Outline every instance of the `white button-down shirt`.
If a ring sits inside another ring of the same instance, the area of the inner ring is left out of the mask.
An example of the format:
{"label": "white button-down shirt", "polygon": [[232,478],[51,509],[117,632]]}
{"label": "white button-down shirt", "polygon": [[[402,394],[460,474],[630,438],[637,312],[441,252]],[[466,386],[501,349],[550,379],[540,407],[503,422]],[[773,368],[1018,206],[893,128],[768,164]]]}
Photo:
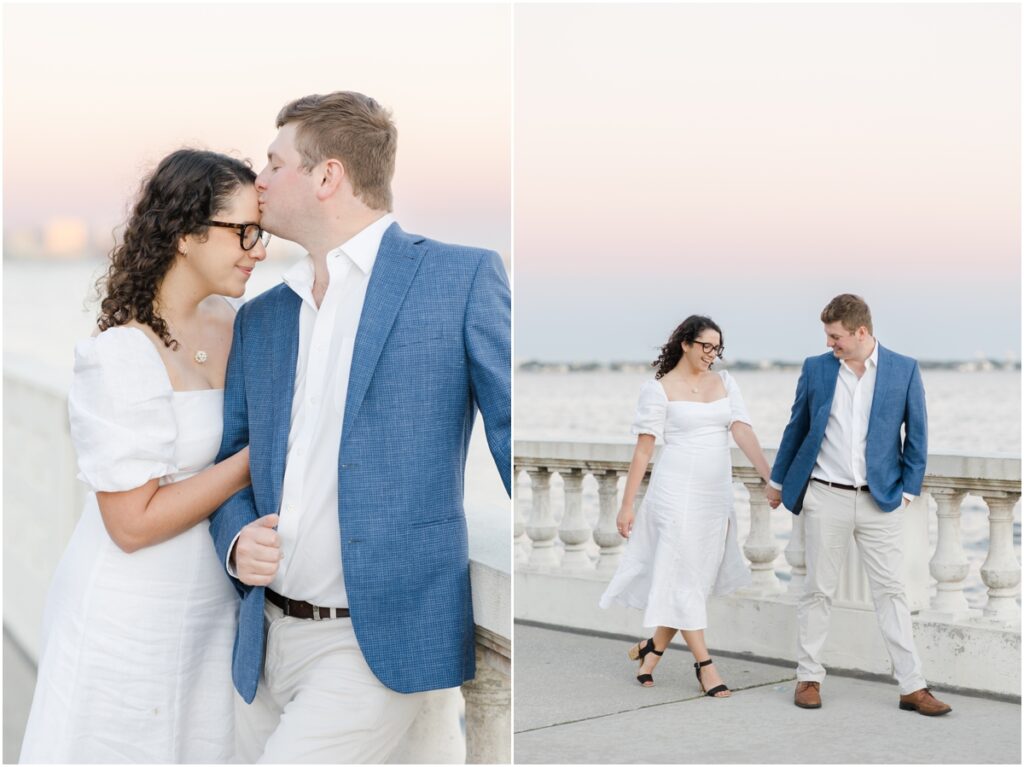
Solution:
{"label": "white button-down shirt", "polygon": [[[865,373],[859,379],[845,361],[841,362],[835,392],[823,441],[811,477],[859,487],[867,484],[866,471],[866,441],[877,373],[878,355],[878,343],[876,339],[871,356],[865,362]],[[770,480],[769,485],[777,490],[782,490],[782,485]],[[902,493],[905,500],[912,501],[917,497],[908,493]]]}
{"label": "white button-down shirt", "polygon": [[394,221],[394,215],[387,214],[326,255],[329,283],[320,307],[316,306],[312,293],[314,277],[312,258],[308,256],[282,275],[284,281],[302,300],[299,322],[299,344],[278,530],[284,556],[270,588],[287,597],[326,607],[348,607],[341,560],[338,494],[338,458],[353,349],[368,282],[385,231]]}
{"label": "white button-down shirt", "polygon": [[845,361],[841,361],[834,395],[824,437],[811,477],[859,487],[867,484],[866,449],[867,434],[877,374],[878,354],[877,340],[871,354],[865,362],[865,371],[859,378]]}

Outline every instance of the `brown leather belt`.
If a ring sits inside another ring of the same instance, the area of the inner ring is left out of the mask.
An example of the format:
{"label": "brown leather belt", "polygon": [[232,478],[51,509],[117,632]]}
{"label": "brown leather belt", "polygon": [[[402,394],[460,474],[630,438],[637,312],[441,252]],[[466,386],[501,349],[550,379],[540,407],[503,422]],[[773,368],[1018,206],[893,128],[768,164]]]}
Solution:
{"label": "brown leather belt", "polygon": [[812,478],[812,480],[829,486],[835,488],[853,491],[858,491],[869,492],[869,486],[865,485],[858,487],[824,480],[817,478]]}
{"label": "brown leather belt", "polygon": [[265,594],[267,599],[272,603],[281,608],[286,616],[302,619],[318,620],[336,618],[350,618],[350,612],[348,608],[332,608],[316,606],[304,601],[288,599],[266,587]]}

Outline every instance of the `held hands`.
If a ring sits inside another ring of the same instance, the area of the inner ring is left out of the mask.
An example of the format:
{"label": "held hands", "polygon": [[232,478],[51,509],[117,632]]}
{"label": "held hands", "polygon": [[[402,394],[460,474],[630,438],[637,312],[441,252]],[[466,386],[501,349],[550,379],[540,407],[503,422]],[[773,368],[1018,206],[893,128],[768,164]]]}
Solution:
{"label": "held hands", "polygon": [[633,509],[623,506],[617,516],[616,523],[617,530],[621,536],[628,539],[631,533],[635,516]]}
{"label": "held hands", "polygon": [[271,583],[276,574],[283,555],[280,549],[281,541],[280,536],[274,528],[278,524],[279,518],[277,514],[268,514],[243,527],[236,542],[232,556],[238,577],[241,582],[253,586],[265,586]]}
{"label": "held hands", "polygon": [[773,509],[778,508],[781,504],[781,492],[770,485],[767,485],[765,489],[765,493],[769,506]]}

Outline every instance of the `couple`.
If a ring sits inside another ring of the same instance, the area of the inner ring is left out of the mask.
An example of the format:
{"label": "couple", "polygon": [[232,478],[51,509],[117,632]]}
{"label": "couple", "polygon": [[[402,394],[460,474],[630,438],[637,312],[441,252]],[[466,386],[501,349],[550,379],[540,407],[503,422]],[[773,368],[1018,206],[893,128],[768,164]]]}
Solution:
{"label": "couple", "polygon": [[[784,503],[795,515],[803,511],[808,585],[798,604],[797,681],[794,703],[801,708],[820,708],[820,687],[826,672],[821,662],[831,607],[851,535],[856,541],[869,578],[878,620],[900,689],[899,708],[935,717],[952,710],[929,692],[913,640],[911,616],[900,577],[903,508],[921,492],[927,456],[927,422],[924,391],[917,362],[880,346],[874,337],[870,309],[861,297],[842,293],[820,313],[829,352],[804,361],[791,414],[771,471],[753,432],[738,387],[726,371],[715,375],[709,370],[724,348],[721,329],[707,317],[693,316],[682,322],[662,350],[655,381],[644,384],[633,429],[638,438],[617,523],[620,534],[630,539],[618,569],[601,600],[602,608],[618,603],[644,610],[644,625],[657,627],[652,637],[630,647],[629,658],[640,661],[638,680],[645,686],[653,685],[653,669],[678,630],[695,659],[694,667],[702,692],[715,698],[731,695],[714,667],[704,640],[707,596],[727,593],[747,583],[750,577],[737,543],[728,437],[730,432],[767,485],[766,495],[773,509]],[[634,520],[633,502],[652,456],[656,436],[666,441],[638,515]]]}
{"label": "couple", "polygon": [[[475,651],[463,499],[464,457],[478,406],[484,417],[489,446],[507,489],[510,481],[510,296],[505,272],[496,253],[440,243],[402,232],[390,211],[397,134],[388,112],[372,99],[350,91],[301,98],[282,108],[266,166],[257,177],[243,162],[209,152],[181,150],[165,158],[145,183],[109,269],[97,336],[78,344],[68,411],[82,479],[93,491],[54,578],[46,607],[38,682],[21,754],[22,762],[381,762],[388,758],[432,690],[457,686],[474,676]],[[284,274],[284,282],[234,312],[223,296],[241,297],[253,268],[265,258],[266,231],[301,244],[310,254]],[[232,683],[242,699],[236,724]]]}

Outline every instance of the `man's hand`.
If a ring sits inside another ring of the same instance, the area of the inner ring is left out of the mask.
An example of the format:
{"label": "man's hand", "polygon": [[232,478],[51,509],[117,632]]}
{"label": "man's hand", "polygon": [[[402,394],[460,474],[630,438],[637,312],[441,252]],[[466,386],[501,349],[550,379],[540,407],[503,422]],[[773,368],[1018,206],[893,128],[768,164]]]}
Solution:
{"label": "man's hand", "polygon": [[780,491],[768,484],[765,489],[765,494],[770,507],[774,509],[778,508],[781,504],[782,500]]}
{"label": "man's hand", "polygon": [[280,549],[280,536],[273,528],[278,524],[279,518],[277,514],[268,514],[243,527],[235,544],[232,556],[238,577],[242,583],[253,586],[266,586],[274,579],[283,555]]}

